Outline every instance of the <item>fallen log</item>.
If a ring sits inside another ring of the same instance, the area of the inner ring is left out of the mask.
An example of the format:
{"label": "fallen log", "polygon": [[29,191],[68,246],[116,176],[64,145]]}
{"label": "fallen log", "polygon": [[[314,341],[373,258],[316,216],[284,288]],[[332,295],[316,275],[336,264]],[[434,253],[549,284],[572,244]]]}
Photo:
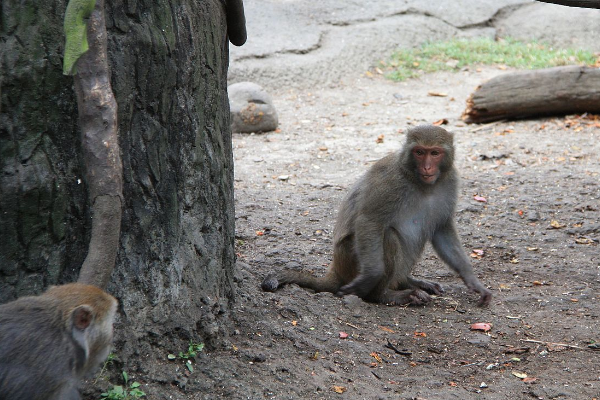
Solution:
{"label": "fallen log", "polygon": [[537,0],[541,2],[562,5],[570,7],[593,8],[600,9],[600,0]]}
{"label": "fallen log", "polygon": [[514,72],[501,75],[481,84],[467,100],[467,106],[462,116],[463,120],[468,123],[482,123],[504,119],[516,119],[550,115],[562,115],[589,112],[590,113],[600,113],[600,69],[587,67],[573,66],[566,66],[538,70]]}

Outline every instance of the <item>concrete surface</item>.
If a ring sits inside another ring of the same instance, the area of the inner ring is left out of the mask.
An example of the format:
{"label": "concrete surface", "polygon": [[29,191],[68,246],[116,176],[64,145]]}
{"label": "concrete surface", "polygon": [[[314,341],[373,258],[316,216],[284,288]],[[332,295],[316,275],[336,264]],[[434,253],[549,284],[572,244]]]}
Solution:
{"label": "concrete surface", "polygon": [[230,46],[229,82],[253,81],[268,89],[289,87],[309,87],[313,85],[334,85],[348,75],[363,72],[376,65],[380,59],[385,59],[396,48],[416,47],[426,41],[465,36],[515,37],[521,39],[536,39],[560,46],[578,47],[598,52],[600,48],[600,10],[575,8],[523,0],[459,0],[455,1],[433,0],[424,1],[412,0],[248,0],[244,2],[247,21],[248,41],[243,47]]}

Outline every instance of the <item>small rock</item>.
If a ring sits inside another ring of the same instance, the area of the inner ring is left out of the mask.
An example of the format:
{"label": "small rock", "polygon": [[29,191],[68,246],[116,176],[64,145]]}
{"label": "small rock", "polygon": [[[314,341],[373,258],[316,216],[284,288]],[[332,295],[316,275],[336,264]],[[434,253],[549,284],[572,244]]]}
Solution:
{"label": "small rock", "polygon": [[233,132],[245,133],[274,131],[278,125],[278,117],[270,96],[262,87],[257,84],[250,82],[240,82],[229,86],[228,91],[230,107],[231,121],[231,127]]}
{"label": "small rock", "polygon": [[358,296],[354,295],[347,295],[343,297],[342,301],[343,305],[349,308],[353,308],[358,307],[362,305],[362,301]]}
{"label": "small rock", "polygon": [[476,334],[467,340],[468,343],[482,347],[486,347],[489,343],[490,341],[490,337],[486,335],[482,334]]}
{"label": "small rock", "polygon": [[529,211],[528,211],[526,216],[527,220],[531,222],[535,222],[539,220],[540,218],[540,216],[538,212],[533,210]]}

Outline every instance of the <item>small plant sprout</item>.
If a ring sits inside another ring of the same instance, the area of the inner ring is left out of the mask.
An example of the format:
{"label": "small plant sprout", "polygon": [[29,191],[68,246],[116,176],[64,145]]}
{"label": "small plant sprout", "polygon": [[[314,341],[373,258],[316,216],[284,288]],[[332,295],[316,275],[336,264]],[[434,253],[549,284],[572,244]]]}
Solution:
{"label": "small plant sprout", "polygon": [[129,400],[138,399],[146,396],[145,392],[140,389],[141,384],[135,381],[129,384],[129,378],[127,372],[123,370],[122,374],[124,382],[124,386],[114,385],[113,388],[106,392],[101,394],[102,400]]}
{"label": "small plant sprout", "polygon": [[167,358],[170,360],[174,360],[179,359],[185,360],[185,365],[191,374],[194,370],[192,360],[196,357],[198,353],[202,351],[204,347],[204,343],[195,343],[190,341],[187,352],[181,352],[177,355],[173,354],[168,354]]}
{"label": "small plant sprout", "polygon": [[116,359],[116,355],[114,353],[110,353],[104,363],[94,382],[94,384],[96,384],[106,371],[107,367],[112,364],[115,359]]}

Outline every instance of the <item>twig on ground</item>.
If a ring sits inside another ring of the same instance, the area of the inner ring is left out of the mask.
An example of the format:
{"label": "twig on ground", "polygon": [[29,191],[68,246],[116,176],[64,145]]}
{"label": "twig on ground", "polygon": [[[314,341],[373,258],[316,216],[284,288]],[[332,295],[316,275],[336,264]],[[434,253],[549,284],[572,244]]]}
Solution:
{"label": "twig on ground", "polygon": [[521,339],[521,341],[526,342],[541,344],[543,344],[547,346],[565,347],[570,348],[582,350],[586,350],[588,349],[579,346],[566,344],[562,343],[558,343],[543,341],[528,339]]}

